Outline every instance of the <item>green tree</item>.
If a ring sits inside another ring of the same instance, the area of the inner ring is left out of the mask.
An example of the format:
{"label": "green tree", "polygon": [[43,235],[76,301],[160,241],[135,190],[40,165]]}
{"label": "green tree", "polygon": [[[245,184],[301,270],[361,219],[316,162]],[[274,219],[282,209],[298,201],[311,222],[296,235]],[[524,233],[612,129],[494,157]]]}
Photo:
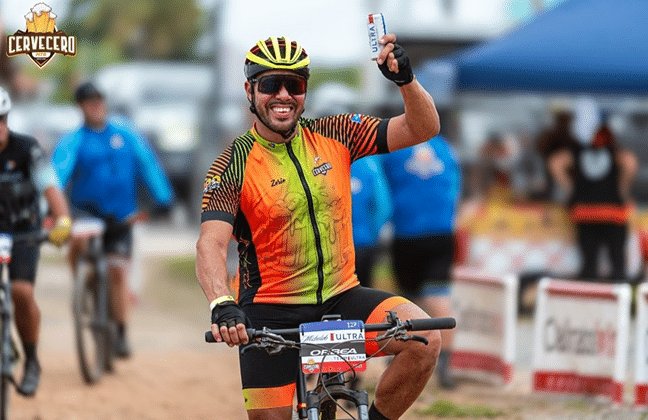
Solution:
{"label": "green tree", "polygon": [[149,60],[158,59],[187,60],[194,59],[194,45],[204,27],[203,12],[193,0],[73,0],[70,6],[69,18],[63,23],[62,28],[68,34],[78,36],[79,46],[87,45],[110,60],[120,58],[124,60]]}
{"label": "green tree", "polygon": [[67,102],[71,100],[74,86],[109,64],[133,60],[173,60],[192,61],[203,58],[196,55],[195,44],[205,27],[207,20],[206,12],[201,9],[195,0],[72,0],[67,18],[57,23],[57,28],[66,34],[76,36],[77,40],[77,55],[73,57],[58,57],[43,69],[33,69],[30,73],[39,78],[50,78],[56,85],[51,99],[57,102]]}

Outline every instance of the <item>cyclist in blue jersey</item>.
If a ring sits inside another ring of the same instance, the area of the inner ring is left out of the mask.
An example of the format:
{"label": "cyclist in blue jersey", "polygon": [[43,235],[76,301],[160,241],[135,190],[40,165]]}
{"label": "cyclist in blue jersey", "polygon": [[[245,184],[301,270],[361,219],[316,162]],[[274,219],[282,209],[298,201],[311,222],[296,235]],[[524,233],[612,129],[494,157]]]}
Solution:
{"label": "cyclist in blue jersey", "polygon": [[[439,135],[424,143],[383,156],[383,165],[392,193],[394,205],[393,223],[394,227],[394,239],[392,245],[392,256],[397,282],[404,295],[414,300],[433,317],[451,316],[450,287],[451,269],[454,258],[455,244],[454,232],[456,211],[460,197],[461,185],[460,168],[453,149],[443,137]],[[453,336],[452,330],[441,330],[442,346],[436,369],[442,388],[450,389],[455,386],[449,367]]]}
{"label": "cyclist in blue jersey", "polygon": [[[111,301],[113,315],[117,321],[119,333],[116,348],[118,356],[126,358],[131,354],[126,337],[126,327],[128,307],[128,289],[127,278],[132,252],[132,222],[138,210],[137,199],[138,181],[146,186],[150,196],[157,205],[167,207],[173,203],[174,195],[170,183],[161,165],[149,145],[137,134],[122,124],[117,124],[109,120],[103,94],[91,83],[84,83],[75,91],[75,99],[83,114],[84,120],[83,126],[63,138],[55,150],[53,157],[54,166],[63,185],[67,187],[74,215],[89,215],[106,220],[107,229],[104,235],[104,249],[108,256],[112,292],[117,298]],[[84,241],[73,240],[70,247],[70,261],[72,268],[84,245]]]}
{"label": "cyclist in blue jersey", "polygon": [[380,162],[381,155],[374,155],[354,162],[351,167],[352,216],[353,230],[353,238],[356,256],[356,273],[361,285],[367,287],[372,287],[372,270],[379,252],[381,229],[390,218],[393,210],[389,187]]}
{"label": "cyclist in blue jersey", "polygon": [[[59,186],[59,182],[46,154],[34,138],[11,131],[8,127],[8,114],[11,108],[11,100],[7,91],[0,87],[0,232],[14,234],[33,232],[41,229],[41,210],[39,204],[40,197],[44,196],[55,222],[49,233],[49,241],[60,246],[70,237],[70,221],[67,201]],[[34,296],[34,289],[37,267],[40,254],[38,244],[15,242],[12,248],[12,258],[8,268],[15,314],[15,321],[25,355],[25,362],[23,378],[17,389],[22,394],[28,396],[34,395],[39,384],[41,369],[37,356],[37,345],[40,327],[41,314]]]}

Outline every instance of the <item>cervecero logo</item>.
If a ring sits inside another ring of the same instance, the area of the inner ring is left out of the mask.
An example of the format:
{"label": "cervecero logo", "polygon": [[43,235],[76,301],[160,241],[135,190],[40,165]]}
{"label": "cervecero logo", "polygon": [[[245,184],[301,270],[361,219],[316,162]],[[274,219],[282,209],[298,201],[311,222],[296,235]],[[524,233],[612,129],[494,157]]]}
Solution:
{"label": "cervecero logo", "polygon": [[26,23],[26,31],[18,30],[15,34],[7,36],[7,53],[8,57],[24,54],[28,56],[41,68],[51,60],[55,54],[61,54],[67,56],[72,56],[76,55],[76,38],[73,36],[67,36],[63,32],[58,30],[56,26],[56,16],[50,7],[44,3],[38,3],[25,15]]}

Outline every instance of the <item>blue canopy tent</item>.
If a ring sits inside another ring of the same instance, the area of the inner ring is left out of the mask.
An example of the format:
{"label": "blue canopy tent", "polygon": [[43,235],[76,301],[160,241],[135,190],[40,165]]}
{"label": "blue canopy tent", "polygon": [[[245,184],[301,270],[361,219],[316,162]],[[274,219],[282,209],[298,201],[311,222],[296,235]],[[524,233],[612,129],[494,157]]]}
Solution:
{"label": "blue canopy tent", "polygon": [[567,0],[558,6],[539,15],[533,20],[506,34],[500,38],[452,55],[444,59],[425,62],[417,71],[417,75],[422,84],[433,93],[449,94],[439,84],[449,84],[451,90],[459,92],[493,92],[512,91],[560,93],[627,94],[641,95],[648,94],[648,0]]}

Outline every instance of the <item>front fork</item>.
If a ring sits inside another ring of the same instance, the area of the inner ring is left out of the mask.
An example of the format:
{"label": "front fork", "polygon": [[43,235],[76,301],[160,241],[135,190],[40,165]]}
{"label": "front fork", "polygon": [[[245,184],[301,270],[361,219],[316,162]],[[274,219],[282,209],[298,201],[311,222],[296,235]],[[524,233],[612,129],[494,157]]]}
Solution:
{"label": "front fork", "polygon": [[357,420],[369,420],[368,413],[368,396],[366,390],[354,390],[349,388],[344,385],[343,373],[326,373],[322,374],[322,382],[326,384],[326,391],[322,385],[318,386],[316,390],[306,391],[306,382],[304,373],[300,372],[298,379],[298,401],[306,402],[300,407],[298,407],[298,414],[300,419],[315,420],[320,420],[319,411],[321,404],[331,400],[344,400],[351,401],[356,406],[358,415]]}

